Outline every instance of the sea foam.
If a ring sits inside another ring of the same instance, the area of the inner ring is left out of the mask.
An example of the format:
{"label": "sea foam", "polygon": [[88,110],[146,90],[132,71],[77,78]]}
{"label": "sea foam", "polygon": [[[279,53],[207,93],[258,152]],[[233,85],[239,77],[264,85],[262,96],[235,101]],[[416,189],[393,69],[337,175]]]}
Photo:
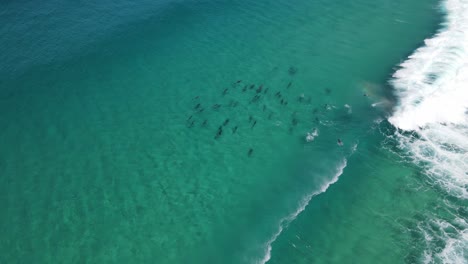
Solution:
{"label": "sea foam", "polygon": [[[422,167],[433,183],[461,201],[468,200],[468,25],[468,0],[448,0],[443,3],[443,7],[446,14],[446,20],[441,31],[431,38],[425,40],[425,46],[418,49],[404,62],[400,65],[400,69],[395,72],[391,81],[399,102],[393,114],[389,119],[390,123],[399,129],[396,133],[400,146],[416,164]],[[465,257],[463,247],[468,244],[467,230],[466,226],[455,236],[446,236],[445,247],[440,254],[431,254],[425,251],[426,261],[432,262],[428,256],[433,256],[443,263],[457,263]]]}
{"label": "sea foam", "polygon": [[265,247],[265,252],[263,258],[256,263],[260,263],[258,264],[263,264],[269,261],[271,257],[272,244],[275,242],[278,237],[282,232],[291,222],[295,220],[300,213],[305,210],[305,209],[313,197],[325,192],[330,186],[338,181],[339,177],[343,172],[347,165],[347,161],[345,158],[339,165],[336,172],[333,177],[333,178],[323,184],[318,190],[311,193],[305,196],[301,201],[296,211],[287,216],[283,218],[279,221],[278,229],[270,239],[266,242]]}
{"label": "sea foam", "polygon": [[399,103],[389,121],[397,128],[408,131],[414,131],[418,134],[417,138],[407,134],[399,138],[403,147],[410,151],[415,161],[424,166],[430,175],[438,178],[460,198],[468,199],[468,192],[466,188],[468,184],[468,91],[467,87],[468,81],[468,0],[448,0],[445,4],[447,17],[444,29],[430,39],[425,40],[426,45],[420,48],[405,61],[395,73],[391,82],[399,99]]}
{"label": "sea foam", "polygon": [[425,45],[417,50],[404,62],[400,65],[400,69],[394,73],[392,83],[397,93],[400,103],[393,116],[389,119],[392,124],[404,130],[415,130],[436,123],[467,124],[468,94],[466,87],[468,80],[468,1],[458,0],[448,0],[444,5],[447,13],[444,29],[430,39],[425,39]]}

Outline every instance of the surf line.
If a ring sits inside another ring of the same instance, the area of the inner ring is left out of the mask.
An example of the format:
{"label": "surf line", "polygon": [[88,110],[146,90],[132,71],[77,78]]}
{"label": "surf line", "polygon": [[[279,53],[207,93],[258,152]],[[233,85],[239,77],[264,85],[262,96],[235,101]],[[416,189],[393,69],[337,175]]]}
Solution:
{"label": "surf line", "polygon": [[343,158],[343,161],[337,166],[337,171],[332,179],[328,182],[322,185],[320,189],[304,197],[300,203],[298,209],[294,212],[280,220],[278,230],[274,234],[265,244],[266,249],[263,258],[256,263],[260,264],[264,264],[268,262],[271,257],[272,245],[276,240],[282,232],[290,223],[294,221],[301,212],[304,211],[307,206],[312,199],[314,197],[320,194],[325,192],[331,185],[337,182],[339,178],[342,174],[347,165],[347,160]]}
{"label": "surf line", "polygon": [[[398,70],[394,73],[390,82],[394,89],[398,102],[392,115],[388,120],[397,130],[394,134],[398,148],[402,150],[404,158],[408,157],[413,163],[420,167],[429,180],[448,194],[457,198],[449,201],[444,200],[444,207],[451,213],[443,216],[434,212],[428,220],[424,220],[418,228],[427,238],[425,248],[420,258],[424,258],[424,263],[465,263],[468,244],[468,220],[458,211],[459,206],[468,200],[468,164],[466,154],[468,150],[468,91],[465,86],[468,81],[468,2],[464,0],[443,0],[441,5],[445,18],[438,33],[424,41],[425,45],[419,48],[400,65]],[[432,241],[442,240],[444,244],[441,249]],[[411,133],[402,133],[406,131]]]}

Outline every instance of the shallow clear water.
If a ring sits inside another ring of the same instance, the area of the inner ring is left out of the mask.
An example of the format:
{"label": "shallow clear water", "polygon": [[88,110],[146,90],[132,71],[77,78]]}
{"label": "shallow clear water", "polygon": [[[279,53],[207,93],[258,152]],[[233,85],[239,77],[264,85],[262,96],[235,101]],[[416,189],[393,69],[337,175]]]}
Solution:
{"label": "shallow clear water", "polygon": [[[440,19],[436,1],[358,1],[166,1],[110,2],[75,4],[50,1],[39,7],[34,2],[4,3],[0,16],[0,59],[0,184],[1,218],[0,263],[263,263],[422,263],[427,253],[422,224],[435,215],[444,219],[446,194],[424,176],[424,171],[401,158],[392,126],[385,121],[395,100],[387,83],[395,67],[437,30]],[[429,250],[438,251],[446,241],[435,242]]]}

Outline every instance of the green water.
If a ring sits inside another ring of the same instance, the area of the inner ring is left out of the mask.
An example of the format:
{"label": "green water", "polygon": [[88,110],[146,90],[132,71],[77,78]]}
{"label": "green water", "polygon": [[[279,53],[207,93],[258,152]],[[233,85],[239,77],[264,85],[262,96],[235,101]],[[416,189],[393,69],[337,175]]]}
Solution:
{"label": "green water", "polygon": [[[149,9],[115,3],[73,5],[50,2],[51,11],[25,17],[35,9],[19,12],[25,3],[7,3],[0,19],[9,23],[1,29],[0,42],[6,46],[0,81],[0,232],[0,263],[256,263],[265,257],[268,242],[278,230],[281,220],[297,211],[304,197],[317,191],[334,177],[341,162],[346,159],[348,164],[337,183],[311,200],[307,208],[287,226],[272,244],[270,263],[413,263],[421,261],[423,246],[418,245],[419,235],[409,232],[406,223],[434,206],[439,196],[418,175],[418,169],[397,162],[400,158],[383,147],[385,137],[376,121],[385,117],[389,107],[371,107],[372,103],[388,100],[389,88],[386,83],[393,68],[435,31],[440,20],[435,1],[297,1],[175,1],[167,4],[140,2]],[[306,142],[306,134],[315,130],[320,134],[311,142]],[[24,27],[19,26],[32,18],[42,22]],[[48,32],[44,38],[36,37],[41,30]],[[341,148],[336,144],[338,137],[345,143]],[[216,138],[220,125],[223,133]]]}

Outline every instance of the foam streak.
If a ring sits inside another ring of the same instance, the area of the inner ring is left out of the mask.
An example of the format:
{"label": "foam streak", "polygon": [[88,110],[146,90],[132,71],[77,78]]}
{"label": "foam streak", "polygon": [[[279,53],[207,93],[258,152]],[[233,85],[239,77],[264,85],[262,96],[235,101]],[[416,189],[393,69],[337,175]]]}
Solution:
{"label": "foam streak", "polygon": [[325,192],[329,187],[331,185],[337,182],[339,178],[339,176],[343,173],[344,169],[347,165],[347,161],[345,158],[337,168],[337,171],[332,179],[321,186],[320,189],[304,197],[299,205],[298,209],[296,211],[280,220],[278,229],[272,237],[267,241],[266,245],[266,249],[264,257],[256,263],[264,264],[270,260],[271,256],[272,244],[278,237],[282,232],[291,222],[295,220],[300,213],[305,210],[305,209],[313,197]]}

